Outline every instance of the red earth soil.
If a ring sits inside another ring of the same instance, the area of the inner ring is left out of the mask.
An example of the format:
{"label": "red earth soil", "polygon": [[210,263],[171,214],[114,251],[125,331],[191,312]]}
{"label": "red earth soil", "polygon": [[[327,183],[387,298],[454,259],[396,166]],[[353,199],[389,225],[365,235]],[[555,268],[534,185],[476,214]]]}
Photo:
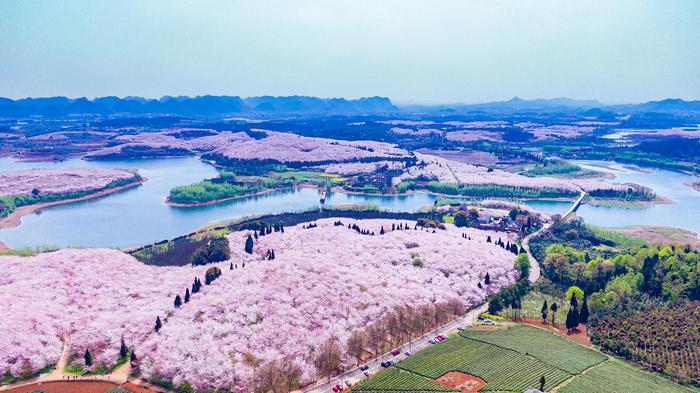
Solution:
{"label": "red earth soil", "polygon": [[7,390],[3,393],[27,393],[39,390],[48,393],[103,393],[117,386],[116,384],[98,381],[79,381],[71,382],[57,381],[53,382],[37,383]]}
{"label": "red earth soil", "polygon": [[2,393],[28,393],[36,391],[42,391],[46,393],[104,393],[115,387],[119,386],[134,393],[156,393],[156,391],[127,382],[121,385],[103,381],[87,381],[82,380],[78,381],[56,381],[32,384],[10,389]]}
{"label": "red earth soil", "polygon": [[127,382],[119,386],[130,391],[134,393],[156,393],[156,391],[142,386],[136,385],[130,382]]}
{"label": "red earth soil", "polygon": [[557,325],[553,325],[550,323],[543,323],[541,319],[533,318],[511,318],[511,320],[528,324],[543,328],[554,333],[577,342],[585,346],[590,347],[592,346],[587,334],[587,330],[585,325],[580,324],[576,330],[569,332],[564,328]]}
{"label": "red earth soil", "polygon": [[476,393],[483,387],[486,385],[486,381],[466,373],[454,371],[450,371],[433,380],[437,383],[444,386],[455,389],[459,389],[461,393]]}

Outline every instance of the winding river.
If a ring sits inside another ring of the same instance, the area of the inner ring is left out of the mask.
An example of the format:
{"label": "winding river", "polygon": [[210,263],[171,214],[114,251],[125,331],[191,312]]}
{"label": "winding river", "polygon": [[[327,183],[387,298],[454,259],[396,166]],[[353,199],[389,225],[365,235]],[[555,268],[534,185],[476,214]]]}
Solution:
{"label": "winding river", "polygon": [[[136,168],[149,180],[139,187],[92,200],[50,207],[22,218],[22,226],[0,230],[0,241],[14,248],[45,245],[63,247],[101,247],[130,248],[178,236],[214,222],[259,214],[306,210],[318,206],[319,194],[317,190],[305,188],[289,191],[283,191],[196,208],[177,208],[164,205],[164,199],[171,187],[190,183],[215,176],[217,172],[213,167],[193,157],[186,158],[112,161],[88,161],[73,159],[60,162],[17,162],[9,158],[0,158],[0,172],[32,168],[91,167]],[[631,225],[669,225],[700,232],[700,193],[684,185],[691,177],[684,174],[661,170],[650,172],[630,170],[618,165],[606,163],[607,167],[594,167],[614,174],[617,182],[631,182],[648,186],[660,194],[675,200],[676,204],[656,205],[646,209],[628,209],[583,205],[578,212],[587,222],[604,227],[619,227]],[[432,204],[437,197],[419,192],[405,196],[374,196],[332,193],[327,196],[326,205],[351,204],[374,204],[384,209],[395,211],[414,211],[423,206]],[[571,205],[567,202],[529,201],[529,205],[548,213],[561,213]],[[580,163],[586,167],[591,163]]]}
{"label": "winding river", "polygon": [[[588,223],[598,226],[609,228],[618,228],[636,225],[669,226],[687,229],[700,234],[700,192],[694,190],[683,183],[698,179],[683,173],[659,169],[648,169],[638,170],[612,162],[578,161],[577,164],[584,168],[609,173],[615,176],[614,183],[635,183],[650,188],[660,195],[671,199],[676,203],[664,204],[657,204],[644,208],[632,208],[597,206],[584,203],[577,211],[577,215],[584,218]],[[571,205],[567,202],[539,201],[530,201],[526,203],[538,210],[549,213],[562,213]]]}

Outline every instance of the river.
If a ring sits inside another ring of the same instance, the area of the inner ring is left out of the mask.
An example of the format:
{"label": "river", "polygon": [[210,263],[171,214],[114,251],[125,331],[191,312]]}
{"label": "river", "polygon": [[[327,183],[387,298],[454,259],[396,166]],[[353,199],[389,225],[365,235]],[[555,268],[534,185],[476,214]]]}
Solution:
{"label": "river", "polygon": [[[216,176],[216,169],[194,157],[185,158],[111,161],[89,161],[74,159],[58,162],[17,162],[9,158],[0,158],[0,172],[34,168],[100,167],[123,168],[138,168],[141,175],[149,179],[143,185],[100,198],[71,204],[54,206],[22,218],[22,225],[16,228],[0,230],[0,240],[13,248],[38,246],[131,248],[184,234],[214,222],[261,214],[305,210],[319,206],[319,191],[307,188],[278,192],[206,206],[191,208],[178,208],[165,205],[163,201],[172,187],[191,183]],[[583,204],[577,213],[588,222],[602,227],[620,227],[632,225],[661,225],[676,226],[700,233],[700,193],[684,185],[691,177],[681,173],[660,170],[649,172],[630,170],[616,164],[606,163],[605,169],[584,161],[579,165],[613,173],[617,182],[630,182],[645,185],[660,194],[675,200],[675,204],[657,205],[643,209],[612,208]],[[395,211],[415,211],[420,207],[432,204],[437,197],[423,193],[417,193],[405,196],[376,196],[330,193],[327,197],[326,205],[351,204],[374,204],[384,209]],[[571,202],[529,201],[529,205],[548,213],[560,213],[569,208]]]}
{"label": "river", "polygon": [[[697,179],[683,173],[659,169],[648,169],[638,170],[612,162],[579,161],[574,162],[584,168],[609,173],[615,175],[614,183],[635,183],[652,189],[659,195],[672,199],[676,203],[668,204],[657,204],[644,208],[631,208],[596,206],[584,203],[577,211],[577,215],[584,218],[586,222],[598,226],[609,228],[618,228],[636,225],[671,226],[690,230],[700,234],[700,192],[694,190],[683,183]],[[526,203],[538,210],[548,213],[562,213],[570,207],[570,203],[566,202],[538,201],[530,201]]]}

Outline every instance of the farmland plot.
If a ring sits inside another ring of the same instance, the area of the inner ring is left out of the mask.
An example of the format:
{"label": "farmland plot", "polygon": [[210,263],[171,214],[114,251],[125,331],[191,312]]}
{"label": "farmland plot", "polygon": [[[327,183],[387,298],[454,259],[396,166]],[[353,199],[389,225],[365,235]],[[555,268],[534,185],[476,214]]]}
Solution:
{"label": "farmland plot", "polygon": [[572,374],[577,374],[594,365],[599,364],[606,360],[608,356],[583,347],[571,341],[562,339],[553,334],[534,327],[523,326],[506,330],[494,331],[466,331],[460,334],[466,337],[514,350],[521,353],[530,355],[546,363],[564,370]]}
{"label": "farmland plot", "polygon": [[545,388],[550,389],[559,384],[571,376],[568,372],[543,362],[531,356],[483,342],[464,337],[457,337],[417,353],[414,357],[397,364],[398,368],[410,371],[431,378],[436,378],[449,371],[461,371],[476,376],[485,380],[487,384],[481,391],[523,391],[531,387],[538,387],[540,376],[545,376],[546,381]]}

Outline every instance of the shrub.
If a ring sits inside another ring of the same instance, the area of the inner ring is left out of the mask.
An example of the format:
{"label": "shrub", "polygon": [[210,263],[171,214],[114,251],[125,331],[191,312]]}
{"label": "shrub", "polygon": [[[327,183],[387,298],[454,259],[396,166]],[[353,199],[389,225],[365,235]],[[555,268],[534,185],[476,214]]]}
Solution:
{"label": "shrub", "polygon": [[205,285],[209,285],[221,275],[221,271],[222,270],[217,267],[211,267],[206,271],[205,276]]}
{"label": "shrub", "polygon": [[225,237],[212,239],[210,242],[199,248],[192,254],[191,261],[192,265],[203,265],[216,262],[224,261],[230,258],[230,249],[228,241]]}

